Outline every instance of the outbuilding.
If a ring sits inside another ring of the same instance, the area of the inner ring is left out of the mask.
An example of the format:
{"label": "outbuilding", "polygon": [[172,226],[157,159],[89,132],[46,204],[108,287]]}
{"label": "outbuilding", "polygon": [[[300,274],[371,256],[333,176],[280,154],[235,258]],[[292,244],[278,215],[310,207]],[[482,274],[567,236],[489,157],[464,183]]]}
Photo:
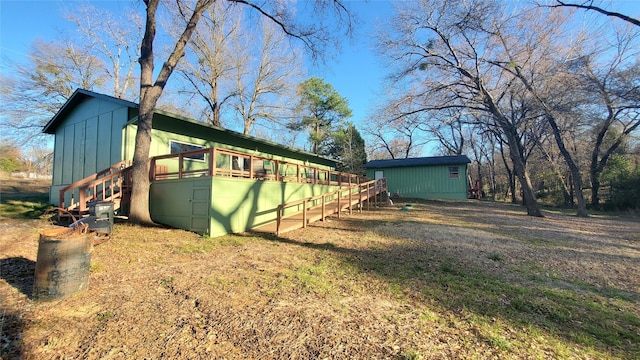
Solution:
{"label": "outbuilding", "polygon": [[386,178],[388,190],[393,195],[408,198],[437,199],[466,199],[468,192],[468,171],[467,166],[471,162],[465,154],[455,156],[445,156],[410,158],[401,159],[373,160],[365,164],[367,177],[374,179]]}

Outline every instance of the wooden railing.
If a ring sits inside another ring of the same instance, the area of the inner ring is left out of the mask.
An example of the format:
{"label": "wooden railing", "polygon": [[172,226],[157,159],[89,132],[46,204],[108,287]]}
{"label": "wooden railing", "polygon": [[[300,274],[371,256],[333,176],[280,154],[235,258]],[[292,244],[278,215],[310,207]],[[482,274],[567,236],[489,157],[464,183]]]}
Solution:
{"label": "wooden railing", "polygon": [[[288,162],[225,149],[210,148],[152,157],[149,161],[149,176],[151,181],[191,178],[202,176],[223,176],[256,180],[272,180],[276,181],[341,186],[343,189],[311,199],[302,200],[305,204],[321,198],[324,203],[331,194],[338,194],[338,202],[346,191],[351,204],[354,189],[361,189],[374,183],[365,177],[347,173],[324,169],[319,167]],[[88,203],[94,201],[116,201],[120,205],[127,202],[132,183],[130,162],[122,161],[104,170],[68,185],[60,190],[59,216],[65,211],[75,211],[79,214],[85,214],[88,210]],[[280,215],[282,205],[293,206],[287,204],[280,205],[278,209]]]}
{"label": "wooden railing", "polygon": [[[363,209],[363,202],[367,201],[367,211],[370,207],[371,198],[374,198],[374,205],[378,207],[379,195],[383,192],[387,191],[386,179],[370,180],[359,184],[353,185],[323,194],[281,204],[277,208],[276,231],[276,235],[280,234],[283,220],[291,217],[298,216],[302,211],[301,226],[302,228],[306,227],[309,222],[314,221],[308,217],[309,211],[313,209],[320,209],[319,218],[323,220],[328,216],[337,213],[339,219],[341,211],[348,207],[350,212],[354,204],[359,204],[359,208]],[[288,214],[285,214],[285,210],[293,207],[302,208],[302,210],[292,211]],[[336,206],[332,206],[331,209],[327,209],[327,205],[335,203]]]}
{"label": "wooden railing", "polygon": [[120,205],[128,200],[127,197],[131,184],[131,168],[127,162],[123,161],[113,165],[109,168],[75,182],[61,189],[59,193],[59,216],[65,211],[76,211],[80,214],[88,212],[88,203],[94,201],[118,201]]}
{"label": "wooden railing", "polygon": [[180,153],[157,156],[150,159],[150,180],[154,181],[158,180],[179,179],[203,176],[225,176],[258,180],[270,180],[288,182],[348,186],[362,183],[366,178],[356,175],[273,159],[230,150],[215,148],[209,148]]}

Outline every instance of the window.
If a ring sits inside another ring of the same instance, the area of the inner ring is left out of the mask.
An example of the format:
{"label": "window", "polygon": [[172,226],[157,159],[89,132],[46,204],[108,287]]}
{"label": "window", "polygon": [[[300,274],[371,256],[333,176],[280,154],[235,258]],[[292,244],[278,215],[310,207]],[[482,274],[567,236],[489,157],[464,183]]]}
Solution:
{"label": "window", "polygon": [[[204,147],[202,146],[185,143],[175,141],[171,140],[170,143],[170,153],[175,154],[184,152],[204,149]],[[202,154],[197,154],[191,155],[184,157],[189,159],[203,161],[205,160],[204,153],[200,153]]]}
{"label": "window", "polygon": [[449,178],[452,179],[458,179],[459,177],[459,167],[455,166],[450,166],[449,169]]}

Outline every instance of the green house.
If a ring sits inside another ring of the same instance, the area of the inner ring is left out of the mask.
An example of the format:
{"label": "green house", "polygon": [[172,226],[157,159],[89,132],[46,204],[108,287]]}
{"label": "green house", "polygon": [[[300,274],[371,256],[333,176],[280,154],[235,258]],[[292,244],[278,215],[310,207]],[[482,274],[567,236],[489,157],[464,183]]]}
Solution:
{"label": "green house", "polygon": [[[274,220],[277,205],[328,192],[339,187],[332,171],[337,166],[334,160],[161,111],[156,111],[154,115],[150,158],[152,180],[149,199],[151,216],[154,221],[176,227],[216,236],[232,232],[240,232]],[[112,190],[106,182],[82,190],[61,191],[81,182],[98,178],[109,169],[123,168],[133,159],[138,111],[138,104],[78,88],[44,128],[44,133],[55,135],[52,185],[50,191],[50,202],[55,205],[73,202],[82,204],[88,193],[105,195]],[[123,206],[117,211],[126,213],[127,207]],[[126,182],[116,184],[122,188]],[[191,151],[184,156],[178,154]]]}
{"label": "green house", "polygon": [[365,164],[367,177],[374,179],[386,178],[388,190],[392,194],[407,198],[438,199],[466,199],[468,188],[467,166],[470,162],[469,158],[463,154],[458,156],[448,156],[428,157],[382,160],[374,160]]}

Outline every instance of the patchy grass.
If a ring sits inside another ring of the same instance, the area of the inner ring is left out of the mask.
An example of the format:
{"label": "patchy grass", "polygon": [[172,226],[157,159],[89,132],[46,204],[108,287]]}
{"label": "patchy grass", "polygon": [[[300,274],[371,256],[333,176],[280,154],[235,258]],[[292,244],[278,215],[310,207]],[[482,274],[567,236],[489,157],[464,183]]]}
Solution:
{"label": "patchy grass", "polygon": [[94,248],[89,290],[53,303],[36,303],[30,299],[27,284],[35,264],[38,229],[49,225],[41,220],[17,221],[0,239],[2,273],[0,285],[3,295],[4,318],[1,357],[33,359],[74,358],[306,358],[367,359],[490,358],[625,359],[640,358],[640,220],[602,215],[584,220],[555,211],[543,219],[526,217],[521,207],[483,202],[414,202],[411,212],[398,211],[404,204],[345,216],[277,237],[242,234],[208,238],[184,231],[116,224],[111,240]]}
{"label": "patchy grass", "polygon": [[48,204],[48,195],[35,194],[30,196],[24,196],[16,197],[3,195],[0,204],[0,218],[19,219],[29,219],[38,218],[44,214],[50,207]]}
{"label": "patchy grass", "polygon": [[0,180],[0,219],[30,219],[37,218],[43,215],[49,207],[48,200],[48,189],[51,181],[42,179],[26,179],[4,178]]}

